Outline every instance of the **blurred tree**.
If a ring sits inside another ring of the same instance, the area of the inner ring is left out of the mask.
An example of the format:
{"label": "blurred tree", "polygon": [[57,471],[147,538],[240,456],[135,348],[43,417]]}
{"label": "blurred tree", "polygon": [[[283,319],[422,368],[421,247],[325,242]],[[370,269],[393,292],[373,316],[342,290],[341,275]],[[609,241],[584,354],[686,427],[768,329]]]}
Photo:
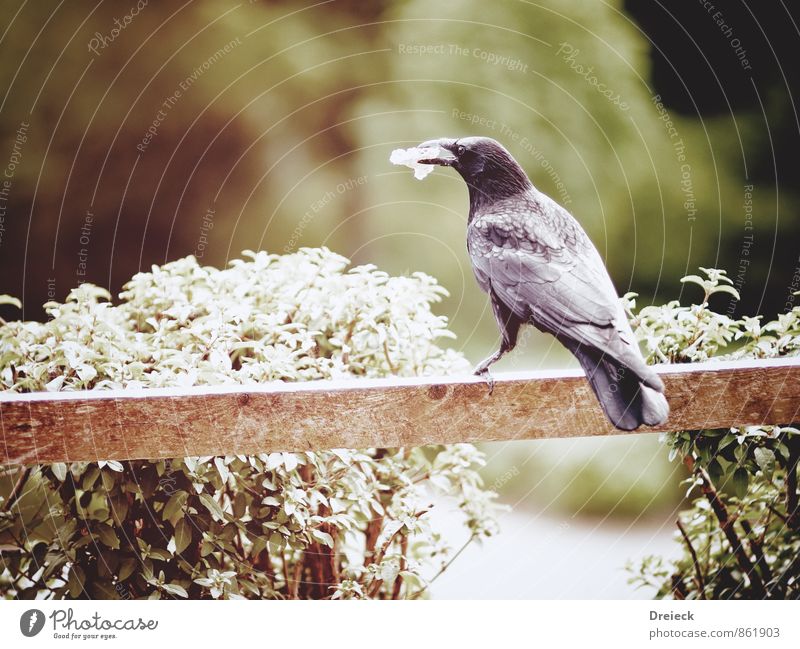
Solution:
{"label": "blurred tree", "polygon": [[[0,83],[7,91],[0,124],[4,153],[18,148],[21,159],[7,197],[0,261],[0,291],[24,296],[25,317],[41,317],[40,306],[49,297],[61,298],[79,281],[91,281],[115,290],[134,272],[190,252],[217,263],[245,246],[277,248],[295,225],[285,215],[310,210],[310,197],[321,196],[348,178],[358,176],[351,152],[357,146],[351,133],[349,109],[366,81],[382,74],[378,68],[353,64],[369,56],[383,3],[374,3],[366,13],[353,3],[338,2],[334,11],[325,10],[324,30],[318,9],[285,3],[195,3],[124,10],[119,6],[11,6],[6,13],[16,16],[4,39]],[[349,214],[359,210],[358,192],[345,192],[339,209]],[[314,175],[302,194],[295,190],[306,175]],[[357,28],[366,18],[376,25]],[[26,142],[18,143],[21,124]]]}

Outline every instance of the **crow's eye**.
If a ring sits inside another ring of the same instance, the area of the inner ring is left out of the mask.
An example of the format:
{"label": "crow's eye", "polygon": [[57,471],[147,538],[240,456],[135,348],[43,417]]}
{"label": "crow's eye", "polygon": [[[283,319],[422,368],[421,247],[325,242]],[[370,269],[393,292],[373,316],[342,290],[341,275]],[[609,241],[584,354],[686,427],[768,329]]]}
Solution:
{"label": "crow's eye", "polygon": [[462,145],[459,145],[457,148],[457,152],[458,156],[460,156],[464,154],[466,150],[466,147]]}

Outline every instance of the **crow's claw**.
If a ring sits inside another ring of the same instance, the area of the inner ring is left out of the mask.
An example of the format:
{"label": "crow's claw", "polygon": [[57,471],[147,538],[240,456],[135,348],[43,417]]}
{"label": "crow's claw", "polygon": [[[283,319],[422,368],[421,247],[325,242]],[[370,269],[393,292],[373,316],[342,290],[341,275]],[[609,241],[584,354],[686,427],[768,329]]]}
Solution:
{"label": "crow's claw", "polygon": [[476,370],[474,374],[481,377],[486,381],[488,388],[488,393],[490,397],[493,392],[495,381],[491,374],[489,373],[488,368],[483,368]]}

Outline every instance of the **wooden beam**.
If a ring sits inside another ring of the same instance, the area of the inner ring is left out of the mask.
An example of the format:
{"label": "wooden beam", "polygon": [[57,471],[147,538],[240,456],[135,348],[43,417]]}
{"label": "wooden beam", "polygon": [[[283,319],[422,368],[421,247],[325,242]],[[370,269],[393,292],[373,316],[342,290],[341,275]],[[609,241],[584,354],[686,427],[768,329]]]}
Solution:
{"label": "wooden beam", "polygon": [[[581,370],[532,372],[498,375],[492,396],[483,381],[474,377],[362,379],[293,383],[157,389],[38,393],[0,393],[0,431],[3,440],[0,462],[23,464],[41,462],[245,454],[342,448],[393,447],[462,442],[621,434],[606,421]],[[658,428],[640,428],[639,432],[727,427],[736,425],[787,424],[798,420],[800,412],[800,359],[785,359],[658,366],[672,410],[668,423]]]}

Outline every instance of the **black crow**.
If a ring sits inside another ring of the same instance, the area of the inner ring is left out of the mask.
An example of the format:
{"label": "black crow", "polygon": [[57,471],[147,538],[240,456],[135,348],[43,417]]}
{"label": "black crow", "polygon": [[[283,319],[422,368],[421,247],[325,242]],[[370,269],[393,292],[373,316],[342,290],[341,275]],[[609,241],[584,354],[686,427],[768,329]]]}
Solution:
{"label": "black crow", "polygon": [[418,145],[419,149],[440,147],[435,158],[421,159],[418,163],[451,166],[468,184],[470,206],[467,231],[467,246],[478,284],[490,297],[494,315],[502,335],[500,349],[477,366],[475,373],[486,377],[492,388],[489,366],[515,347],[520,326],[527,323],[552,334],[578,358],[607,417],[620,430],[634,430],[642,424],[657,425],[667,420],[669,409],[660,377],[644,361],[614,286],[600,255],[579,223],[568,211],[534,187],[523,170],[501,143],[486,137],[432,140]]}

